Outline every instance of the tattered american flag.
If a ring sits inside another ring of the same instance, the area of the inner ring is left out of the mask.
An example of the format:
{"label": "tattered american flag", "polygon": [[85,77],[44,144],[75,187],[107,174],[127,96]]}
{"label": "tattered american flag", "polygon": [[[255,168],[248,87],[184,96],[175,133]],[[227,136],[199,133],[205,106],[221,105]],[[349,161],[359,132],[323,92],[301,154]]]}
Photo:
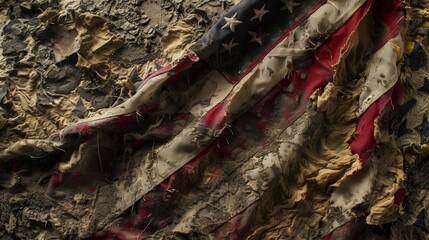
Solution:
{"label": "tattered american flag", "polygon": [[[415,67],[413,54],[427,54],[424,36],[418,39],[410,22],[419,6],[397,0],[269,0],[242,0],[233,7],[190,47],[180,61],[169,64],[136,83],[137,92],[119,105],[101,110],[93,116],[71,125],[45,139],[25,139],[16,143],[0,154],[2,169],[11,174],[17,174],[26,166],[36,163],[46,166],[37,171],[45,172],[36,189],[27,189],[28,199],[22,211],[30,216],[43,216],[49,228],[63,238],[116,239],[289,239],[410,239],[427,236],[426,219],[420,212],[427,212],[427,190],[423,191],[419,182],[427,176],[416,177],[425,168],[421,162],[429,148],[429,124],[427,119],[429,83],[425,75],[428,63]],[[424,21],[418,18],[414,25]]]}

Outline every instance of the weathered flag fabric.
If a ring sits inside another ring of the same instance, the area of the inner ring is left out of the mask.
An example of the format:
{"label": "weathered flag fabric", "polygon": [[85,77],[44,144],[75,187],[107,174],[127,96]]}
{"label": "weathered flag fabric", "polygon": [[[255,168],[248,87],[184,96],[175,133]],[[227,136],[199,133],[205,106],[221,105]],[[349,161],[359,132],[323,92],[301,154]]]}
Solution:
{"label": "weathered flag fabric", "polygon": [[429,163],[429,127],[428,2],[424,0],[269,0],[213,1],[144,1],[59,0],[55,1],[8,1],[0,3],[2,24],[0,72],[0,239],[367,239],[429,239]]}

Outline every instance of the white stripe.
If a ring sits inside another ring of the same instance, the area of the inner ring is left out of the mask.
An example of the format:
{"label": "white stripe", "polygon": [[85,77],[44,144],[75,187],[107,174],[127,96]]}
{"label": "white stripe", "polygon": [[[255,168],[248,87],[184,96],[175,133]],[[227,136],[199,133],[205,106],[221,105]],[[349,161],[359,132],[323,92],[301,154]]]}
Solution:
{"label": "white stripe", "polygon": [[366,69],[367,77],[363,90],[360,95],[359,100],[359,106],[356,113],[359,118],[368,108],[372,104],[393,87],[398,79],[399,70],[397,67],[397,62],[403,53],[402,47],[398,54],[397,48],[403,45],[402,38],[399,34],[388,42],[372,56],[370,61],[369,61]]}

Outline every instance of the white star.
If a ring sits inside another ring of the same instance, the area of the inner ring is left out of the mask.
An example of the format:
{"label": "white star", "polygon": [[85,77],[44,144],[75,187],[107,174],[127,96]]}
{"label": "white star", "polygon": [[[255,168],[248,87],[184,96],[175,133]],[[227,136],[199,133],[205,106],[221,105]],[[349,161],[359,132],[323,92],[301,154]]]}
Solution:
{"label": "white star", "polygon": [[258,33],[254,32],[249,31],[248,33],[252,36],[252,38],[249,42],[249,43],[252,42],[257,42],[261,47],[262,45],[262,38],[257,36],[257,34]]}
{"label": "white star", "polygon": [[236,17],[237,13],[235,13],[231,18],[227,17],[224,17],[226,22],[226,24],[221,28],[223,29],[227,27],[229,27],[232,32],[235,32],[235,29],[236,25],[240,24],[243,22],[236,19]]}
{"label": "white star", "polygon": [[225,49],[226,50],[229,52],[230,55],[231,53],[232,48],[236,46],[237,45],[238,45],[237,43],[233,43],[233,38],[229,43],[225,44],[222,44],[222,45]]}
{"label": "white star", "polygon": [[301,4],[299,3],[293,2],[293,0],[281,0],[285,6],[280,10],[282,10],[287,9],[292,15],[293,13],[293,8]]}
{"label": "white star", "polygon": [[252,21],[254,19],[258,19],[259,21],[260,22],[261,22],[263,15],[264,15],[269,12],[269,10],[265,10],[265,3],[262,8],[258,10],[259,9],[253,9],[254,13],[255,11],[255,16],[253,16],[250,20]]}

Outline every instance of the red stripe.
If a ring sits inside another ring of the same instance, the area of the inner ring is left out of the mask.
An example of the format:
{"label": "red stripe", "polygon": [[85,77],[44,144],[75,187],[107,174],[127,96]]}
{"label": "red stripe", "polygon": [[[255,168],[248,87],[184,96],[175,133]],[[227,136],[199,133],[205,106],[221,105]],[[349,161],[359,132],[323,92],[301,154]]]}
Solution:
{"label": "red stripe", "polygon": [[351,35],[368,12],[374,0],[368,0],[354,13],[352,17],[347,20],[332,36],[330,39],[317,49],[313,62],[314,63],[309,66],[307,79],[304,84],[305,92],[304,96],[308,99],[315,90],[325,85],[325,83],[333,76],[333,66],[339,63],[342,51],[346,45]]}
{"label": "red stripe", "polygon": [[378,29],[387,28],[388,34],[387,33],[382,42],[377,48],[381,48],[384,44],[386,42],[398,34],[400,30],[402,25],[403,11],[401,0],[378,0],[378,2],[375,6],[375,19],[377,20],[375,23],[375,28]]}
{"label": "red stripe", "polygon": [[172,174],[160,184],[157,186],[164,190],[168,190],[173,182],[176,176],[179,172],[189,171],[195,168],[204,157],[215,149],[215,144],[211,144],[210,146],[206,148],[198,154],[185,165],[183,166],[178,170]]}
{"label": "red stripe", "polygon": [[164,67],[148,75],[145,79],[145,81],[146,81],[152,78],[160,75],[167,72],[172,71],[175,73],[178,73],[183,71],[191,67],[191,65],[199,60],[198,56],[194,53],[192,52],[188,52],[187,56],[185,58],[175,65],[171,64],[171,63]]}
{"label": "red stripe", "polygon": [[[357,137],[351,142],[350,147],[353,153],[357,153],[359,156],[363,164],[367,164],[371,153],[375,147],[374,129],[375,129],[374,121],[378,115],[384,108],[388,102],[396,103],[399,98],[402,97],[402,93],[399,80],[393,88],[386,93],[368,108],[359,119],[356,129]],[[389,31],[380,43],[375,49],[379,49],[388,41],[399,33],[401,24],[400,23],[403,16],[402,13],[402,7],[399,0],[379,0],[375,8],[375,16],[378,17],[379,22],[376,22],[376,26],[381,27],[386,26]],[[400,189],[395,194],[394,199],[394,203],[398,205],[402,204],[405,196],[405,190]],[[332,238],[332,233],[336,230],[334,230],[325,237],[328,239]],[[359,234],[354,234],[355,239],[359,239]]]}
{"label": "red stripe", "polygon": [[403,203],[406,193],[406,189],[404,188],[400,188],[394,195],[394,203],[399,206]]}
{"label": "red stripe", "polygon": [[226,122],[226,107],[224,102],[221,102],[206,113],[202,119],[202,123],[204,127],[216,130],[219,130],[223,128]]}
{"label": "red stripe", "polygon": [[376,143],[374,136],[375,125],[374,121],[389,102],[394,102],[398,99],[398,95],[400,87],[400,82],[398,81],[395,86],[383,95],[364,112],[358,120],[356,128],[355,135],[357,135],[354,140],[350,143],[350,147],[353,154],[357,154],[360,156],[361,162],[365,165],[368,161],[375,147]]}
{"label": "red stripe", "polygon": [[[375,125],[374,122],[378,115],[385,107],[389,102],[396,103],[398,99],[402,96],[402,90],[401,92],[400,82],[398,81],[393,88],[386,93],[379,99],[368,108],[363,115],[359,118],[358,123],[356,129],[357,137],[351,142],[350,147],[353,154],[358,154],[363,165],[367,164],[372,153],[376,145],[376,142],[374,136]],[[394,198],[394,203],[398,205],[402,204],[405,196],[405,190],[401,189],[395,193]]]}
{"label": "red stripe", "polygon": [[[355,133],[358,136],[350,143],[350,147],[353,153],[359,155],[362,163],[366,165],[376,144],[374,136],[374,121],[378,115],[384,108],[389,101],[392,101],[392,98],[397,99],[402,95],[399,80],[393,88],[388,91],[369,107],[361,116],[358,121]],[[403,15],[400,0],[380,0],[375,6],[375,15],[377,20],[375,25],[382,29],[383,27],[387,27],[389,31],[376,49],[379,49],[400,32],[401,20]]]}
{"label": "red stripe", "polygon": [[375,126],[374,125],[374,121],[378,114],[381,108],[378,107],[379,104],[372,104],[367,110],[359,119],[356,128],[355,133],[357,136],[350,144],[350,148],[353,154],[358,154],[362,163],[365,164],[368,162],[370,156],[371,156],[372,152],[375,147],[374,130]]}

